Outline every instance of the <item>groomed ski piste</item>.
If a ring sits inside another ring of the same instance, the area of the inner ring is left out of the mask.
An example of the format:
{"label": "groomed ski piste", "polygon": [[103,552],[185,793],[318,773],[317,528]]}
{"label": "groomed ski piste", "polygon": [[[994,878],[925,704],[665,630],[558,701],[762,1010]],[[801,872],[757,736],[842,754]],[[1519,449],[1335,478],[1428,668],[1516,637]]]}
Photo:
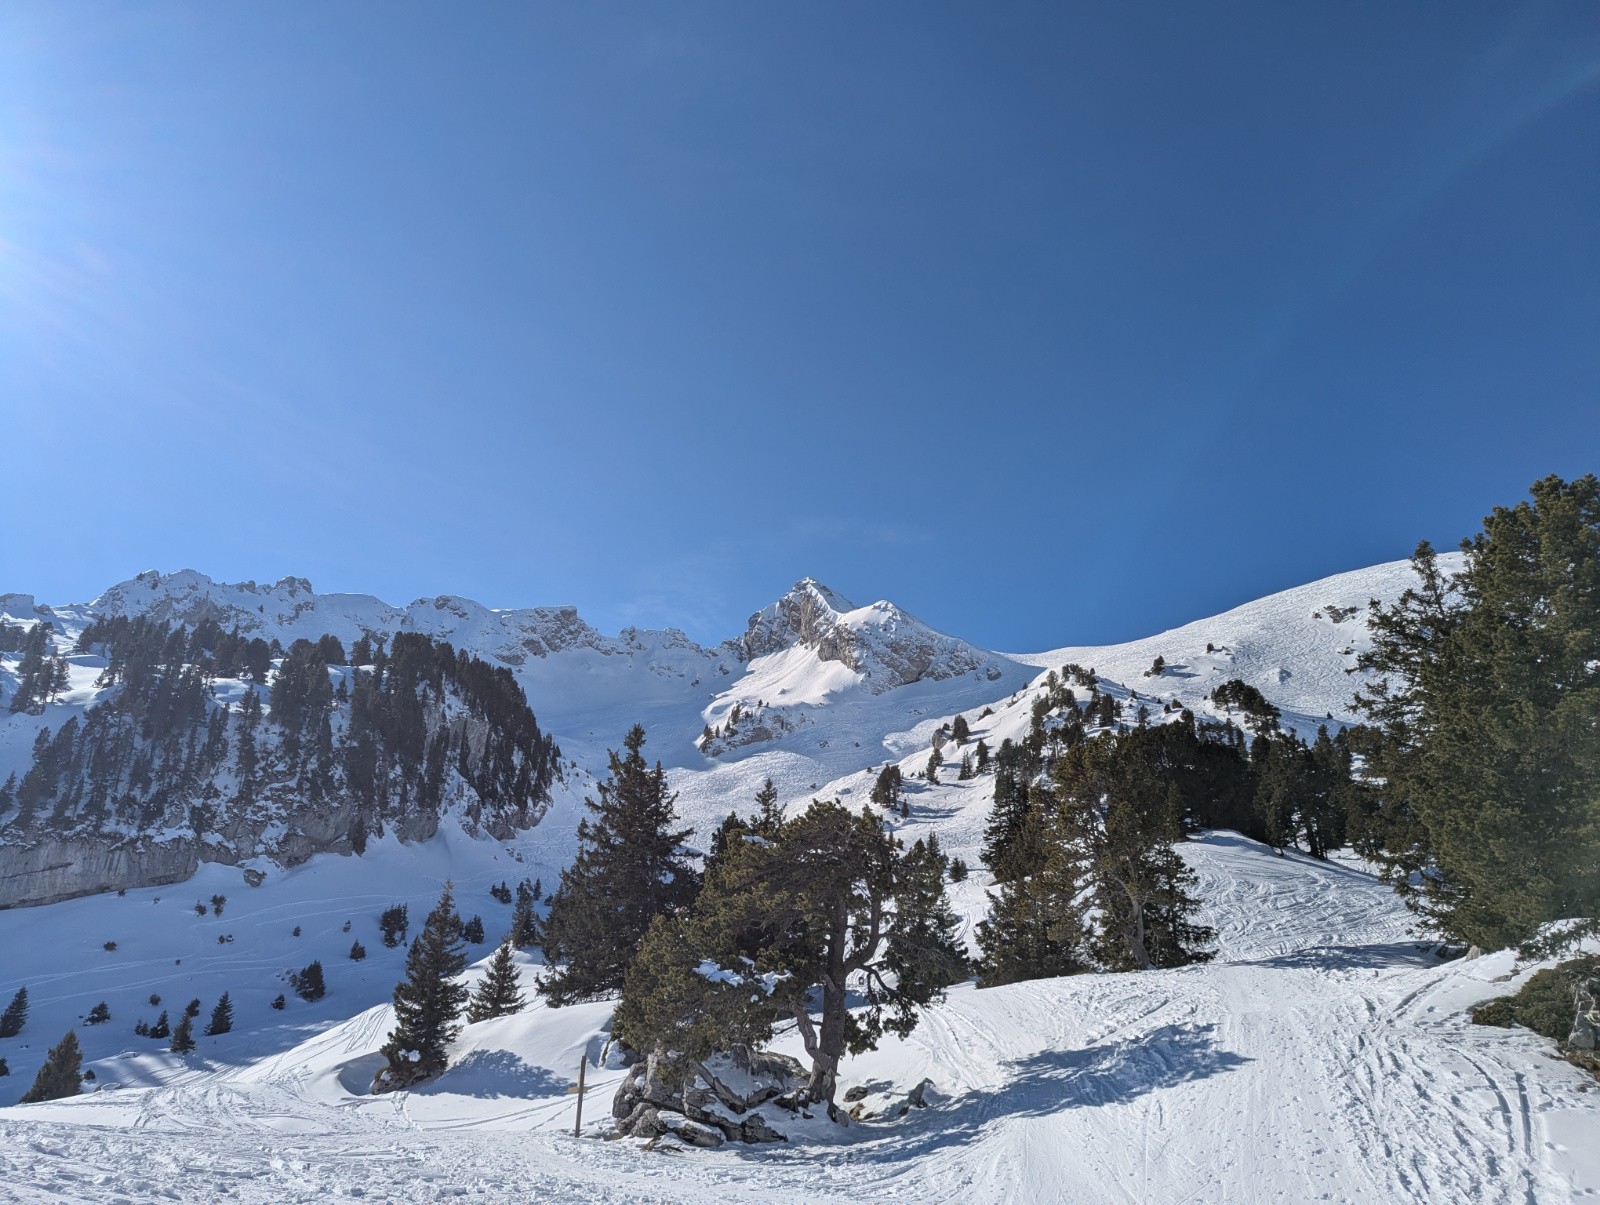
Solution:
{"label": "groomed ski piste", "polygon": [[[985,990],[958,985],[909,1038],[847,1061],[841,1088],[865,1085],[867,1118],[839,1128],[819,1117],[787,1125],[789,1144],[664,1151],[604,1140],[619,1069],[602,1064],[610,1005],[544,1008],[467,1027],[442,1078],[419,1091],[375,1097],[367,1091],[392,1014],[383,1004],[333,1022],[334,995],[277,1030],[255,1031],[255,1016],[187,1058],[150,1054],[100,1060],[102,1090],[64,1103],[15,1107],[0,1114],[0,1193],[22,1201],[287,1200],[817,1201],[1559,1201],[1591,1199],[1600,1191],[1600,1091],[1533,1034],[1472,1026],[1463,1010],[1480,999],[1514,990],[1529,972],[1506,953],[1442,964],[1407,937],[1409,918],[1388,889],[1358,868],[1284,856],[1228,833],[1211,833],[1185,845],[1221,943],[1217,962],[1183,970],[1034,981]],[[335,916],[291,879],[242,908],[233,929]],[[584,1131],[573,1137],[578,1061],[588,1059]],[[896,1117],[898,1103],[926,1077],[929,1107]],[[335,991],[350,992],[345,968],[329,964]],[[273,1052],[298,1026],[305,1039]],[[371,975],[373,993],[394,976]]]}
{"label": "groomed ski piste", "polygon": [[[0,1046],[12,1066],[0,1103],[24,1092],[46,1048],[75,1025],[96,1080],[75,1100],[0,1109],[0,1199],[101,1202],[338,1200],[1303,1202],[1559,1202],[1600,1197],[1600,1087],[1531,1033],[1471,1025],[1470,1005],[1515,990],[1535,968],[1505,952],[1441,963],[1391,890],[1348,856],[1325,864],[1216,831],[1183,844],[1219,944],[1213,963],[1177,970],[953,988],[910,1036],[844,1062],[839,1092],[864,1086],[863,1117],[847,1126],[774,1114],[789,1143],[696,1150],[605,1140],[621,1066],[606,1054],[609,1003],[548,1010],[532,996],[537,963],[523,955],[524,1013],[465,1027],[443,1077],[410,1093],[369,1095],[405,950],[382,946],[375,917],[389,903],[408,903],[414,931],[448,878],[463,915],[482,914],[490,943],[471,951],[484,960],[510,918],[488,887],[527,876],[553,886],[604,753],[638,719],[679,792],[679,812],[702,833],[772,776],[790,808],[814,796],[864,802],[877,766],[896,760],[908,776],[911,818],[891,821],[908,842],[931,831],[974,871],[951,895],[969,931],[987,910],[986,879],[978,855],[992,780],[918,782],[934,730],[960,712],[990,748],[1026,732],[1041,675],[1069,663],[1095,667],[1105,691],[1213,711],[1205,695],[1233,676],[1257,685],[1303,733],[1348,718],[1349,668],[1367,636],[1349,611],[1404,588],[1403,564],[1339,575],[1131,645],[988,657],[986,668],[883,692],[792,645],[711,676],[722,656],[635,633],[635,652],[559,651],[517,670],[536,710],[577,764],[542,823],[507,843],[468,835],[449,819],[430,842],[375,841],[362,858],[322,855],[247,888],[237,867],[206,864],[192,881],[0,912],[5,982],[30,986],[27,1029]],[[201,1023],[223,990],[234,999],[236,1028],[182,1057],[131,1033],[134,1021],[202,999]],[[734,702],[783,706],[795,723],[773,739],[706,755],[694,743],[705,725],[722,723]],[[288,990],[284,971],[321,959],[329,995],[307,1004]],[[0,719],[6,751],[32,739],[36,718]],[[80,665],[63,705],[84,707],[94,666]],[[885,611],[860,607],[841,614],[876,639]],[[573,1137],[579,1060],[587,1060],[583,1132]],[[908,1092],[926,1079],[928,1108],[900,1111]],[[86,1028],[81,1018],[103,999],[113,1021]],[[221,917],[195,913],[215,893],[228,898]],[[1169,667],[1157,680],[1143,676],[1158,653]],[[800,1057],[793,1034],[774,1046]],[[358,938],[368,958],[346,957]]]}

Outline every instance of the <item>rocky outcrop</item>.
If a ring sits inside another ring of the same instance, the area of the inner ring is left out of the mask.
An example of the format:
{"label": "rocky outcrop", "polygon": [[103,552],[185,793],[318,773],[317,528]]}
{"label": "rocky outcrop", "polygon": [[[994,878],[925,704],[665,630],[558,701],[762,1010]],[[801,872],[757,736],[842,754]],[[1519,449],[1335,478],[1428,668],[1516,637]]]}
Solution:
{"label": "rocky outcrop", "polygon": [[149,838],[96,838],[40,839],[29,843],[0,845],[0,907],[46,904],[86,895],[132,887],[176,883],[193,876],[201,859],[230,861],[225,850],[202,849],[200,843],[190,839],[159,841]]}
{"label": "rocky outcrop", "polygon": [[617,1135],[656,1140],[670,1135],[693,1146],[712,1147],[731,1141],[750,1143],[788,1141],[759,1109],[764,1105],[792,1109],[808,1078],[801,1064],[786,1056],[736,1046],[727,1053],[693,1066],[687,1078],[677,1079],[666,1074],[667,1061],[656,1053],[635,1064],[616,1092],[612,1108]]}
{"label": "rocky outcrop", "polygon": [[1594,1052],[1600,1044],[1600,980],[1589,980],[1576,983],[1574,991],[1576,1011],[1573,1027],[1566,1044],[1573,1050]]}
{"label": "rocky outcrop", "polygon": [[877,694],[924,679],[940,680],[981,671],[990,681],[1002,677],[1001,659],[936,630],[887,601],[862,608],[810,578],[798,582],[782,599],[752,616],[740,644],[745,657],[753,659],[799,645],[811,649],[820,660],[840,663],[860,674],[867,688]]}

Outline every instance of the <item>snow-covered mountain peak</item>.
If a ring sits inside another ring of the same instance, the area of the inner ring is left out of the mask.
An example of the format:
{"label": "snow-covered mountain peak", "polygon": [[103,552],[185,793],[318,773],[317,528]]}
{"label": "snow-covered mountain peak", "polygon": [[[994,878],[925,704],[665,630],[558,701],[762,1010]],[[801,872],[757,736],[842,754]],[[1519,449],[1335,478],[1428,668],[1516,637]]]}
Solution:
{"label": "snow-covered mountain peak", "polygon": [[860,675],[863,684],[874,694],[925,679],[941,680],[974,671],[1000,660],[995,656],[936,630],[888,601],[880,601],[862,608],[808,576],[774,603],[752,615],[740,643],[746,657],[752,660],[798,647],[810,649],[819,661],[839,663]]}

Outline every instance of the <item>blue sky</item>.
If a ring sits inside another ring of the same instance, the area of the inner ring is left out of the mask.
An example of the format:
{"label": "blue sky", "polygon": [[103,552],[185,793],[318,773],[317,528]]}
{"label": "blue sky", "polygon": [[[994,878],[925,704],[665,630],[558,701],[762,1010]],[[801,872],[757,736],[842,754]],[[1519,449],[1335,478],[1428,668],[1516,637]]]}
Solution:
{"label": "blue sky", "polygon": [[226,580],[307,575],[319,589],[371,592],[396,602],[447,591],[499,606],[574,602],[598,627],[679,625],[701,640],[723,639],[802,574],[864,602],[884,596],[981,645],[1016,650],[1140,636],[1327,573],[1406,555],[1420,537],[1448,546],[1541,475],[1600,469],[1600,21],[1593,4],[472,4],[59,4],[0,7],[0,588],[73,602],[146,568],[194,567]]}

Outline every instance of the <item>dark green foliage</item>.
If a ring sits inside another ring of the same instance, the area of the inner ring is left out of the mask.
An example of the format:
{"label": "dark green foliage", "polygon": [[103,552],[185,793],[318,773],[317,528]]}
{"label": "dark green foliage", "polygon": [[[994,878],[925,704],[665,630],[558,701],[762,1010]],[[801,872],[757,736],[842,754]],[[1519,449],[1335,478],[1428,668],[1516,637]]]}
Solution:
{"label": "dark green foliage", "polygon": [[[634,1048],[669,1053],[679,1060],[697,1060],[733,1042],[762,1043],[782,1021],[793,1021],[813,1063],[808,1098],[831,1105],[840,1061],[844,1054],[872,1049],[885,1030],[903,1036],[914,1028],[921,1008],[941,997],[944,987],[967,972],[943,890],[944,860],[937,847],[920,843],[906,852],[871,812],[856,816],[836,802],[814,802],[806,812],[783,823],[773,839],[731,841],[692,907],[657,916],[628,974],[615,1031]],[[846,1008],[846,982],[860,984],[859,1008]]]}
{"label": "dark green foliage", "polygon": [[221,916],[227,901],[227,896],[219,894],[214,894],[210,900],[213,915],[217,917]]}
{"label": "dark green foliage", "polygon": [[1512,996],[1494,998],[1470,1010],[1472,1020],[1479,1024],[1507,1027],[1519,1025],[1559,1043],[1564,1043],[1572,1031],[1576,1010],[1574,1000],[1575,987],[1600,975],[1600,957],[1590,955],[1575,958],[1537,972]]}
{"label": "dark green foliage", "polygon": [[609,779],[598,784],[599,801],[586,800],[592,816],[579,823],[577,856],[563,873],[540,935],[547,961],[554,969],[540,980],[539,991],[557,1005],[595,998],[621,989],[626,968],[655,915],[690,903],[698,887],[698,877],[680,849],[690,830],[676,828],[675,796],[667,791],[665,772],[658,763],[651,769],[642,755],[645,731],[637,725],[626,735],[624,756],[611,752]]}
{"label": "dark green foliage", "polygon": [[184,1013],[185,1016],[191,1018],[198,1016],[202,1006],[199,998],[193,998],[185,1008]]}
{"label": "dark green foliage", "polygon": [[75,1032],[70,1029],[57,1044],[51,1048],[30,1089],[21,1099],[21,1103],[34,1103],[75,1096],[81,1089],[83,1078],[81,1071],[82,1054]]}
{"label": "dark green foliage", "polygon": [[10,1075],[10,1070],[7,1061],[4,1057],[0,1057],[0,1077],[6,1077]]}
{"label": "dark green foliage", "polygon": [[219,998],[212,1012],[205,1031],[207,1036],[215,1036],[231,1032],[233,1025],[233,1011],[229,992],[224,992]]}
{"label": "dark green foliage", "polygon": [[536,909],[536,893],[527,879],[522,879],[517,886],[509,938],[514,948],[525,949],[539,944],[540,938],[539,918]]}
{"label": "dark green foliage", "polygon": [[148,1002],[152,1007],[159,1006],[162,998],[158,993],[152,993],[148,998]]}
{"label": "dark green foliage", "polygon": [[960,882],[965,881],[969,874],[969,868],[964,859],[957,857],[951,861],[949,869],[949,878],[951,882]]}
{"label": "dark green foliage", "polygon": [[[39,622],[32,625],[23,633],[12,636],[8,642],[15,644],[22,654],[17,669],[19,680],[17,689],[8,708],[13,713],[42,714],[46,703],[54,699],[67,684],[67,668],[65,660],[51,653],[49,624]],[[18,634],[18,629],[12,628],[9,632]]]}
{"label": "dark green foliage", "polygon": [[94,1006],[85,1018],[85,1025],[97,1025],[107,1023],[111,1017],[108,1005],[104,1000]]}
{"label": "dark green foliage", "polygon": [[167,1011],[163,1009],[154,1025],[148,1027],[146,1036],[158,1039],[170,1037],[172,1031]]}
{"label": "dark green foliage", "polygon": [[1210,697],[1214,703],[1231,711],[1236,709],[1243,713],[1247,727],[1258,734],[1276,730],[1280,717],[1280,711],[1264,698],[1259,690],[1239,679],[1232,679],[1214,689]]}
{"label": "dark green foliage", "polygon": [[381,1050],[388,1063],[380,1074],[381,1086],[388,1089],[403,1087],[442,1072],[448,1064],[447,1048],[459,1032],[459,1017],[469,989],[454,981],[468,963],[461,939],[461,921],[454,908],[452,886],[447,883],[436,906],[430,911],[418,936],[412,943],[406,963],[406,977],[396,986],[393,996],[396,1023]]}
{"label": "dark green foliage", "polygon": [[1374,727],[1367,746],[1378,798],[1358,815],[1358,838],[1386,862],[1397,886],[1436,931],[1451,940],[1492,948],[1529,941],[1554,918],[1600,916],[1600,677],[1592,668],[1600,659],[1600,481],[1591,474],[1569,483],[1552,476],[1533,484],[1531,501],[1493,510],[1479,534],[1463,544],[1467,566],[1454,577],[1444,573],[1426,542],[1413,555],[1418,584],[1390,606],[1372,605],[1373,648],[1359,660],[1378,680],[1356,700]]}
{"label": "dark green foliage", "polygon": [[312,1002],[322,998],[327,993],[322,963],[318,959],[299,971],[290,973],[289,980],[291,988],[304,1000]]}
{"label": "dark green foliage", "polygon": [[513,955],[513,946],[507,940],[498,947],[468,1006],[467,1020],[472,1023],[520,1012],[525,1005],[520,989],[520,983]]}
{"label": "dark green foliage", "polygon": [[925,770],[925,776],[929,782],[937,783],[939,771],[944,761],[942,754],[938,748],[934,748],[931,752]]}
{"label": "dark green foliage", "polygon": [[1068,975],[1090,969],[1089,944],[1091,936],[1083,914],[1083,900],[1090,883],[1088,856],[1081,834],[1069,828],[1069,817],[1043,800],[1028,814],[1013,849],[1019,860],[1017,867],[1021,872],[1002,882],[987,919],[978,925],[977,936],[981,953],[978,966],[979,986],[987,987],[1030,979]]}
{"label": "dark green foliage", "polygon": [[383,935],[383,944],[389,948],[395,948],[406,938],[409,924],[407,904],[390,905],[380,915],[378,924]]}
{"label": "dark green foliage", "polygon": [[108,941],[103,944],[103,950],[107,952],[115,952],[118,947],[118,943],[115,941]]}
{"label": "dark green foliage", "polygon": [[[354,672],[354,689],[331,690],[326,657],[343,654],[336,639],[294,642],[271,684],[272,715],[267,721],[256,689],[248,690],[237,708],[218,704],[207,689],[212,677],[244,676],[267,682],[271,649],[203,619],[190,629],[172,628],[150,618],[99,619],[84,630],[78,647],[108,658],[99,684],[118,687],[54,734],[40,733],[30,768],[0,807],[0,823],[21,834],[185,827],[199,834],[215,832],[229,807],[255,807],[266,793],[294,795],[338,810],[352,849],[359,853],[388,820],[440,807],[447,773],[452,767],[471,789],[465,810],[467,820],[503,834],[534,822],[556,773],[559,751],[541,730],[512,674],[416,634],[401,634],[373,668]],[[448,695],[479,721],[469,743],[441,706]],[[221,784],[235,779],[233,801],[223,800]],[[332,724],[335,711],[346,712],[347,724]]]}
{"label": "dark green foliage", "polygon": [[975,772],[981,774],[987,772],[990,766],[991,754],[985,742],[980,739],[974,749],[975,760],[974,765]]}
{"label": "dark green foliage", "polygon": [[499,902],[506,905],[510,905],[512,901],[511,890],[506,882],[502,882],[490,888],[490,895]]}
{"label": "dark green foliage", "polygon": [[348,954],[349,959],[353,961],[360,961],[365,959],[367,955],[366,949],[358,940],[354,940]]}
{"label": "dark green foliage", "polygon": [[952,722],[950,734],[952,739],[958,746],[963,745],[970,737],[970,727],[964,715],[958,714]]}
{"label": "dark green foliage", "polygon": [[902,805],[903,775],[898,764],[892,763],[886,765],[879,772],[870,795],[870,802],[887,812],[898,811]]}
{"label": "dark green foliage", "polygon": [[194,1050],[195,1046],[192,1027],[194,1019],[186,1012],[172,1031],[170,1047],[171,1052],[177,1054],[185,1054]]}
{"label": "dark green foliage", "polygon": [[28,1011],[28,992],[26,986],[18,989],[0,1017],[0,1038],[12,1037],[20,1033],[26,1022]]}
{"label": "dark green foliage", "polygon": [[281,993],[272,1000],[270,1007],[275,1010],[281,1011],[285,1009],[286,1005],[286,997]]}
{"label": "dark green foliage", "polygon": [[484,925],[481,916],[475,914],[464,922],[462,931],[464,940],[471,944],[483,944],[485,940]]}

